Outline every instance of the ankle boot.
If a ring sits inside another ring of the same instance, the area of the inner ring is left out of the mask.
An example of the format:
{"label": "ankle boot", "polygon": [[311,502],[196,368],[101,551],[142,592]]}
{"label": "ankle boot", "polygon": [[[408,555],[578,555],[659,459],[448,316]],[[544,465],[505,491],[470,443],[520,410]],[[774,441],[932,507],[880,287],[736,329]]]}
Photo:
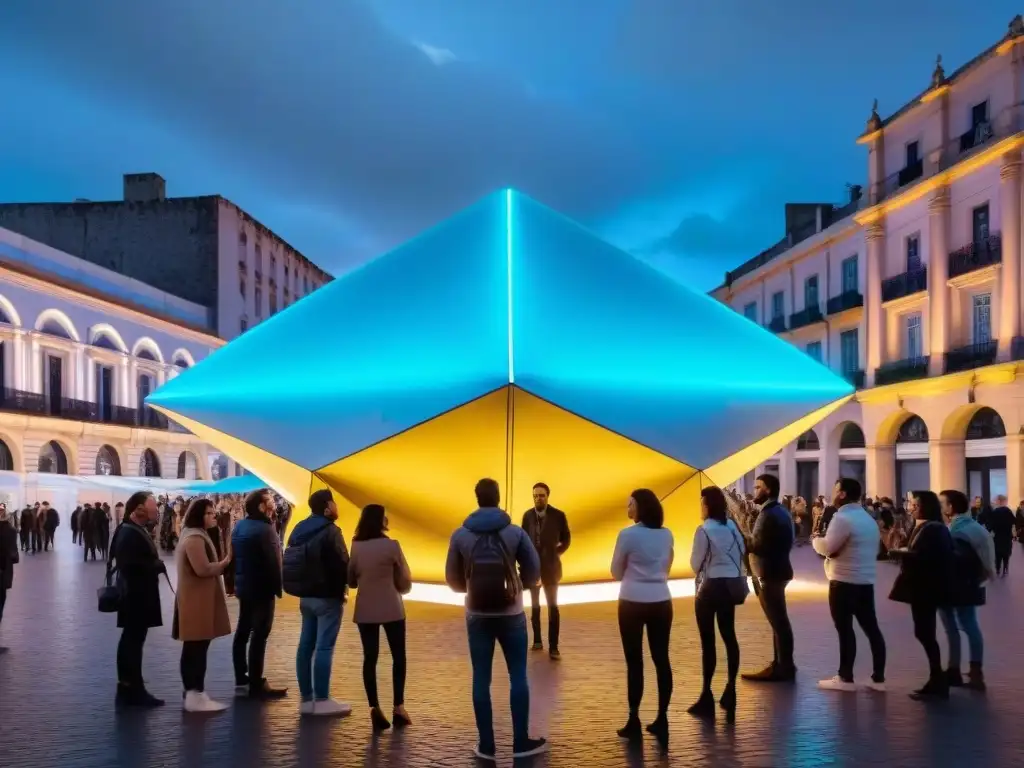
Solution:
{"label": "ankle boot", "polygon": [[979,691],[986,691],[986,686],[981,662],[971,662],[967,678],[966,687],[972,690]]}
{"label": "ankle boot", "polygon": [[660,712],[652,723],[646,726],[646,730],[663,742],[668,740],[669,727],[666,712]]}
{"label": "ankle boot", "polygon": [[734,683],[729,683],[725,689],[719,701],[719,706],[724,710],[730,718],[734,717],[737,704],[736,692]]}
{"label": "ankle boot", "polygon": [[642,726],[637,714],[631,713],[628,720],[623,728],[618,729],[617,733],[619,737],[633,741],[638,740],[642,738]]}
{"label": "ankle boot", "polygon": [[705,689],[695,703],[688,708],[688,713],[696,717],[709,718],[713,718],[715,713],[715,703],[713,695],[710,689]]}
{"label": "ankle boot", "polygon": [[963,678],[959,668],[953,668],[951,667],[947,669],[945,674],[947,683],[949,687],[962,687],[964,684]]}

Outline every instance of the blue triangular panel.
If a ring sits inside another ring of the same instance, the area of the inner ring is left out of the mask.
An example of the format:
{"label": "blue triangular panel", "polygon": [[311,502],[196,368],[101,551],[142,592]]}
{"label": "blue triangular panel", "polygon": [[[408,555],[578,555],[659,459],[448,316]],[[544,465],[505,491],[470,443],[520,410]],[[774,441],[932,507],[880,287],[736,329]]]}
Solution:
{"label": "blue triangular panel", "polygon": [[511,214],[513,378],[520,388],[696,468],[703,469],[852,391],[851,385],[801,352],[708,296],[688,288],[636,258],[612,246],[568,219],[521,195],[514,195]]}
{"label": "blue triangular panel", "polygon": [[329,283],[311,295],[259,325],[160,388],[147,401],[248,442],[309,469],[318,468],[509,383],[506,196],[503,191],[489,197],[410,242]]}

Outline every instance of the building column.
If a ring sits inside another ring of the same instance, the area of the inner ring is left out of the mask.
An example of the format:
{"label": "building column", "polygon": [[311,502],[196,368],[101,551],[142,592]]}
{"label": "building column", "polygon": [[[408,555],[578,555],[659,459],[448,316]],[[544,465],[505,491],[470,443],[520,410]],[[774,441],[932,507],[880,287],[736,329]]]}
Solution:
{"label": "building column", "polygon": [[28,361],[29,377],[29,381],[31,382],[30,391],[39,394],[43,393],[42,382],[42,360],[39,341],[33,338],[30,345],[30,360]]}
{"label": "building column", "polygon": [[87,379],[86,375],[87,363],[84,345],[76,344],[72,354],[73,369],[72,396],[79,401],[87,399],[86,388]]}
{"label": "building column", "polygon": [[92,403],[97,403],[98,392],[96,390],[96,380],[97,362],[92,355],[86,355],[85,360],[85,379],[83,387],[83,399]]}
{"label": "building column", "polygon": [[1017,503],[1024,498],[1024,435],[1018,434],[1006,435],[1006,440],[1007,494],[1011,507],[1015,508]]}
{"label": "building column", "polygon": [[929,440],[929,456],[930,486],[933,491],[937,493],[947,489],[962,490],[966,491],[966,469],[965,446],[964,440],[939,440]]}
{"label": "building column", "polygon": [[784,447],[780,453],[779,476],[781,495],[795,495],[797,483],[795,448],[795,442],[791,442]]}
{"label": "building column", "polygon": [[115,401],[116,405],[131,408],[130,382],[129,359],[126,357],[120,361],[118,372],[118,385],[116,388]]}
{"label": "building column", "polygon": [[886,497],[895,498],[896,492],[895,469],[895,445],[868,445],[865,451],[866,494],[873,498]]}
{"label": "building column", "polygon": [[838,449],[824,443],[822,443],[822,448],[821,457],[819,461],[819,493],[827,499],[831,499],[832,488],[839,477],[839,460]]}
{"label": "building column", "polygon": [[24,334],[20,330],[15,332],[13,348],[14,356],[14,361],[11,376],[11,387],[23,391],[29,388],[27,375],[28,367],[26,360],[26,347]]}
{"label": "building column", "polygon": [[948,187],[939,187],[929,204],[929,232],[930,248],[928,265],[929,317],[929,353],[930,357],[929,374],[933,376],[940,375],[944,372],[945,353],[949,350],[950,322],[949,280],[949,256],[950,200]]}
{"label": "building column", "polygon": [[867,343],[866,378],[868,387],[873,386],[876,369],[884,362],[883,349],[885,343],[884,322],[885,318],[882,303],[881,286],[884,275],[885,228],[883,223],[876,221],[870,225],[866,233],[867,247],[867,265],[865,279],[865,315]]}
{"label": "building column", "polygon": [[128,364],[127,388],[126,391],[127,399],[126,406],[137,409],[140,405],[138,401],[138,364],[133,358]]}
{"label": "building column", "polygon": [[1001,257],[1001,303],[998,329],[994,329],[998,335],[998,360],[1010,360],[1013,339],[1021,335],[1020,312],[1021,244],[1021,160],[1019,151],[1004,155],[1000,175],[1001,221],[1002,252]]}

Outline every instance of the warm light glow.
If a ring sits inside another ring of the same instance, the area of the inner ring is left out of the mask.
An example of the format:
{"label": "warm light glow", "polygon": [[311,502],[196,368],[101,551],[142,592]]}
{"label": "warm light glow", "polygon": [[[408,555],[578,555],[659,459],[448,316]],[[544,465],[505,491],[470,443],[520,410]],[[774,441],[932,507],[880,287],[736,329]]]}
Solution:
{"label": "warm light glow", "polygon": [[[618,601],[619,582],[603,582],[594,584],[560,585],[558,595],[559,606],[606,602]],[[456,593],[446,586],[437,584],[414,583],[411,592],[404,598],[409,601],[463,607],[465,595]],[[787,589],[788,594],[825,595],[828,591],[828,584],[823,582],[795,579],[788,584]],[[673,599],[693,598],[695,594],[695,579],[675,579],[667,582]],[[532,606],[531,593],[527,590],[524,594],[524,607],[528,608]],[[546,605],[546,598],[541,590],[540,601],[541,605]],[[747,601],[756,601],[752,592]]]}

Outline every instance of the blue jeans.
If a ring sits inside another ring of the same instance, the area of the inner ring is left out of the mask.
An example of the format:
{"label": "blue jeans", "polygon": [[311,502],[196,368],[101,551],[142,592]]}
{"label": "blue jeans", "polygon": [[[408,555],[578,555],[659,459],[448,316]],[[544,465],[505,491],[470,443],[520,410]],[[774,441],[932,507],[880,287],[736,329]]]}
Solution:
{"label": "blue jeans", "polygon": [[977,617],[977,608],[973,606],[940,608],[939,614],[946,633],[949,649],[949,662],[948,667],[952,669],[959,669],[961,660],[961,639],[959,634],[961,630],[966,634],[968,639],[970,663],[981,664],[983,660],[984,643]]}
{"label": "blue jeans", "polygon": [[296,659],[297,679],[302,701],[328,700],[334,648],[342,620],[343,606],[341,599],[304,597],[299,600],[302,621]]}
{"label": "blue jeans", "polygon": [[495,746],[491,697],[490,691],[495,643],[499,644],[504,656],[510,679],[510,699],[513,728],[514,748],[526,742],[529,737],[529,714],[530,698],[527,674],[528,632],[525,612],[511,616],[467,616],[467,630],[473,677],[472,694],[475,717],[479,735],[480,747],[486,751],[493,751]]}

